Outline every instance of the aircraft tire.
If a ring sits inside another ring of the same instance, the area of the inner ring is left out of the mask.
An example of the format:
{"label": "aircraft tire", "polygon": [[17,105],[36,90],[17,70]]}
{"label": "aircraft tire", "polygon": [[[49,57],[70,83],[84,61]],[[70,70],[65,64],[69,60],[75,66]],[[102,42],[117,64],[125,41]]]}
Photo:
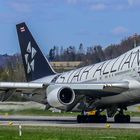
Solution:
{"label": "aircraft tire", "polygon": [[130,116],[128,115],[124,115],[119,114],[115,115],[114,119],[115,123],[130,123]]}
{"label": "aircraft tire", "polygon": [[106,123],[107,121],[107,119],[106,115],[101,115],[100,118],[100,123]]}
{"label": "aircraft tire", "polygon": [[93,115],[78,115],[77,118],[77,122],[80,123],[106,123],[107,122],[107,118],[106,115],[98,115],[100,116],[96,115],[95,116]]}
{"label": "aircraft tire", "polygon": [[80,123],[87,123],[88,121],[88,116],[86,115],[78,115],[77,118],[77,122]]}

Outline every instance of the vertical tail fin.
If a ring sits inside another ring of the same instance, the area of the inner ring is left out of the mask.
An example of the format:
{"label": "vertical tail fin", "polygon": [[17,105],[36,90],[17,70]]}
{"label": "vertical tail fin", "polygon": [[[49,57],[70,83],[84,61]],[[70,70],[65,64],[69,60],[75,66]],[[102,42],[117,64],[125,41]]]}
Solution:
{"label": "vertical tail fin", "polygon": [[20,47],[23,61],[26,77],[26,78],[28,82],[31,81],[41,78],[45,76],[47,76],[55,74],[54,70],[52,68],[47,59],[43,54],[37,44],[28,28],[25,23],[21,23],[16,25],[17,31],[19,42]]}

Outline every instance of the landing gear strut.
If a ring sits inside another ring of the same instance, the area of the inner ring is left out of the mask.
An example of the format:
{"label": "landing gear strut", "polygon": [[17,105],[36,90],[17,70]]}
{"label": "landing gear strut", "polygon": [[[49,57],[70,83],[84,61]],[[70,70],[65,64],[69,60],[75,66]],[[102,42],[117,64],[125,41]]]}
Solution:
{"label": "landing gear strut", "polygon": [[96,111],[94,115],[90,115],[86,114],[85,116],[85,114],[79,115],[77,117],[77,122],[80,123],[106,123],[107,122],[107,118],[106,115],[101,115],[100,112],[97,111],[97,113]]}
{"label": "landing gear strut", "polygon": [[120,109],[119,113],[115,115],[114,119],[115,123],[130,123],[130,116],[128,115],[124,115],[123,110],[124,109]]}

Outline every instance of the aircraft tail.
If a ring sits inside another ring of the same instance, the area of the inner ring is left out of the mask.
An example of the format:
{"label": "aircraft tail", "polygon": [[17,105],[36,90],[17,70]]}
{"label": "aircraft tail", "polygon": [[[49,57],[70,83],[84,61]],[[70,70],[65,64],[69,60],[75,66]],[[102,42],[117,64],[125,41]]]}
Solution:
{"label": "aircraft tail", "polygon": [[55,72],[51,66],[47,59],[43,54],[40,49],[33,37],[31,33],[25,23],[24,22],[16,25],[17,31],[19,42],[20,47],[21,51],[22,57],[23,62],[26,76],[26,78],[28,82],[36,80],[41,78],[47,76],[55,74]]}

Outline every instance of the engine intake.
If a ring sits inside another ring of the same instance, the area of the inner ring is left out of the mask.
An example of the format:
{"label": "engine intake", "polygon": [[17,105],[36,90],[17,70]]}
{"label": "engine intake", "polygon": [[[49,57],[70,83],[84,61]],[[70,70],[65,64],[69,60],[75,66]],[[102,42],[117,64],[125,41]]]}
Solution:
{"label": "engine intake", "polygon": [[61,89],[61,90],[58,95],[58,97],[61,103],[62,101],[62,104],[70,104],[72,102],[73,96],[73,91],[69,88],[65,88]]}
{"label": "engine intake", "polygon": [[65,107],[73,103],[75,99],[75,94],[73,90],[71,88],[67,87],[58,87],[54,89],[52,89],[49,93],[49,89],[47,92],[47,102],[48,102],[50,106],[58,108],[61,107]]}

